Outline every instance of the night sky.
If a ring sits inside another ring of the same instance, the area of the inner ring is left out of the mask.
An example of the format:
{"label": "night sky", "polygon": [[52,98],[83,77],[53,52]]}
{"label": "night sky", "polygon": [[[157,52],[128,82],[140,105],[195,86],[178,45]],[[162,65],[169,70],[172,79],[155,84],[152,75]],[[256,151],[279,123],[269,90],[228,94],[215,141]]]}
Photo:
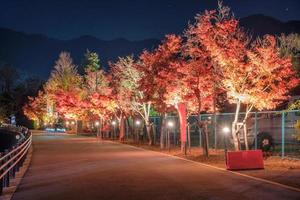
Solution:
{"label": "night sky", "polygon": [[[8,28],[29,33],[39,33],[47,35],[51,37],[62,39],[69,39],[78,37],[82,35],[90,35],[107,40],[118,38],[125,38],[131,40],[139,40],[147,38],[161,38],[168,33],[177,33],[181,32],[187,27],[188,21],[193,20],[195,14],[206,9],[216,8],[217,4],[217,0],[106,0],[84,0],[80,1],[72,0],[0,0],[0,27]],[[223,0],[224,4],[230,6],[235,14],[238,18],[247,16],[253,14],[262,14],[274,17],[282,21],[295,20],[300,20],[300,0]]]}

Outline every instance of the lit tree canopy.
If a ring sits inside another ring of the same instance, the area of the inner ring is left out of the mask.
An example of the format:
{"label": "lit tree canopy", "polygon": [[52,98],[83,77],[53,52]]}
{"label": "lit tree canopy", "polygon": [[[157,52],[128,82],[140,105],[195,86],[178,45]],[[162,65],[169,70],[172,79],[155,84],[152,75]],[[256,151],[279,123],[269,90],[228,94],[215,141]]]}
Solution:
{"label": "lit tree canopy", "polygon": [[48,81],[45,86],[46,91],[51,93],[56,91],[57,90],[61,90],[65,91],[70,90],[75,87],[80,85],[82,80],[81,76],[77,73],[77,69],[76,67],[73,63],[73,61],[69,53],[65,52],[61,52],[59,56],[59,58],[55,63],[54,69],[51,73],[51,75]]}
{"label": "lit tree canopy", "polygon": [[148,101],[152,102],[157,110],[161,112],[166,112],[170,106],[174,106],[176,101],[181,97],[179,93],[182,88],[180,82],[180,77],[179,77],[181,73],[177,70],[182,64],[179,58],[180,54],[181,46],[181,39],[179,36],[171,35],[167,35],[166,38],[160,46],[152,52],[145,51],[141,54],[140,58],[140,62],[138,65],[138,70],[142,72],[143,76],[140,80],[140,84],[139,89],[145,94],[144,101]]}
{"label": "lit tree canopy", "polygon": [[70,54],[66,52],[63,52],[59,55],[59,59],[55,63],[54,70],[53,70],[49,79],[45,85],[45,90],[50,101],[54,101],[55,108],[58,113],[67,118],[75,119],[83,115],[80,106],[78,106],[81,102],[84,92],[82,89],[82,78],[77,72],[76,66],[74,65]]}
{"label": "lit tree canopy", "polygon": [[[236,114],[232,129],[236,150],[238,146],[236,138],[239,128],[236,127],[241,104],[247,105],[246,114],[243,123],[244,127],[248,114],[254,107],[260,110],[265,109],[271,109],[276,107],[283,100],[287,98],[287,92],[298,83],[298,79],[294,75],[290,58],[280,56],[279,50],[276,46],[276,39],[272,36],[266,36],[262,39],[251,41],[248,35],[239,27],[238,22],[230,13],[229,8],[224,7],[220,4],[218,11],[207,11],[201,15],[197,15],[195,24],[190,26],[191,33],[198,38],[209,53],[214,64],[216,72],[221,76],[220,86],[227,92],[227,97],[230,102],[237,104]],[[244,133],[247,131],[244,128]]]}
{"label": "lit tree canopy", "polygon": [[45,93],[44,93],[41,91],[39,91],[37,97],[29,97],[29,101],[24,105],[23,110],[24,114],[30,119],[33,120],[44,121],[47,114],[47,101]]}

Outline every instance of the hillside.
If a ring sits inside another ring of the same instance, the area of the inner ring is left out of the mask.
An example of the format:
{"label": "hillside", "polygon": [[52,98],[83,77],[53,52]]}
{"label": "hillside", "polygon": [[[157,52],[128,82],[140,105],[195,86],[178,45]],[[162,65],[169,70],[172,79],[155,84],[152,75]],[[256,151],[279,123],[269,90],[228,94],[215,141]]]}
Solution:
{"label": "hillside", "polygon": [[[138,41],[129,41],[125,39],[117,39],[109,41],[102,40],[88,35],[70,40],[62,40],[50,38],[44,35],[28,34],[4,28],[0,28],[0,64],[5,63],[9,63],[21,70],[25,71],[30,74],[34,74],[42,77],[47,78],[59,53],[62,51],[69,51],[74,59],[74,62],[79,65],[82,61],[84,53],[88,49],[97,52],[100,57],[102,66],[107,69],[108,65],[108,61],[112,61],[116,60],[118,56],[124,56],[132,54],[137,55],[141,53],[145,49],[154,49],[159,43],[159,39],[150,39]],[[283,33],[287,34],[293,32],[300,33],[300,21],[296,21],[282,22],[274,18],[262,15],[252,15],[247,17],[240,19],[240,23],[247,31],[255,36],[260,36],[266,34],[279,34]],[[83,70],[79,66],[79,71]]]}

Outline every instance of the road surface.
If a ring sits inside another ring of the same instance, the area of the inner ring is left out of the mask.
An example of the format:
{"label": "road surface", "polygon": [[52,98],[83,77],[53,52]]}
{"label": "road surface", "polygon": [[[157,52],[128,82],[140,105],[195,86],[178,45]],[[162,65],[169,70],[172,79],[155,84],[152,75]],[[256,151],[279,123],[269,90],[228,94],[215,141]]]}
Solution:
{"label": "road surface", "polygon": [[227,172],[211,168],[151,151],[147,151],[125,145],[109,142],[99,142],[92,138],[68,136],[46,136],[38,135],[34,137],[34,148],[32,162],[29,169],[13,197],[13,200],[106,200],[125,199],[132,200],[136,199],[141,200],[154,200],[159,199],[182,200],[187,199],[200,200],[204,199],[219,200],[273,199],[271,200],[282,199],[286,200],[295,199],[300,199],[300,193],[273,185],[254,180]]}

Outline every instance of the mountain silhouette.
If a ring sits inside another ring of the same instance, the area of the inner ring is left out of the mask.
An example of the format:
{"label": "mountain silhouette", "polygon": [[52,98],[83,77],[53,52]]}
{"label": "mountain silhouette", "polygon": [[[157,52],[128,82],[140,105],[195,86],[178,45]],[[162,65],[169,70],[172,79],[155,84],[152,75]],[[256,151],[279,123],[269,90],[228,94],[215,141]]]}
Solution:
{"label": "mountain silhouette", "polygon": [[286,34],[293,33],[300,33],[300,21],[295,21],[281,22],[281,21],[271,17],[260,14],[255,14],[257,15],[253,15],[246,17],[240,19],[240,25],[251,34],[256,37],[257,36],[262,36],[266,34],[279,35],[282,33]]}
{"label": "mountain silhouette", "polygon": [[150,39],[138,41],[129,41],[125,39],[118,39],[107,41],[98,39],[92,36],[82,36],[78,38],[69,40],[62,40],[50,38],[44,35],[30,34],[15,31],[8,29],[0,28],[0,63],[9,63],[23,71],[27,71],[27,73],[34,74],[46,79],[52,69],[56,59],[61,51],[66,51],[70,52],[75,64],[78,64],[78,70],[82,72],[81,64],[85,53],[87,49],[97,52],[99,55],[101,64],[104,69],[108,67],[108,61],[115,61],[119,56],[134,55],[139,55],[145,48],[150,50],[154,48],[158,45],[159,41],[158,39]]}
{"label": "mountain silhouette", "polygon": [[[0,64],[4,63],[8,63],[14,66],[20,70],[25,71],[29,74],[37,75],[47,79],[52,69],[55,61],[61,51],[66,51],[70,52],[75,64],[77,64],[80,72],[82,72],[80,65],[87,49],[98,53],[103,67],[107,69],[108,67],[108,61],[115,61],[120,56],[133,55],[137,56],[145,49],[150,50],[156,48],[160,41],[159,39],[149,39],[138,41],[130,41],[122,38],[108,41],[99,39],[92,36],[86,35],[70,40],[63,40],[51,38],[43,35],[35,34],[29,34],[4,28],[0,28]],[[242,27],[254,36],[261,36],[265,34],[272,34],[279,35],[282,33],[288,34],[293,32],[300,33],[300,21],[296,21],[282,22],[274,18],[258,14],[239,19]]]}

